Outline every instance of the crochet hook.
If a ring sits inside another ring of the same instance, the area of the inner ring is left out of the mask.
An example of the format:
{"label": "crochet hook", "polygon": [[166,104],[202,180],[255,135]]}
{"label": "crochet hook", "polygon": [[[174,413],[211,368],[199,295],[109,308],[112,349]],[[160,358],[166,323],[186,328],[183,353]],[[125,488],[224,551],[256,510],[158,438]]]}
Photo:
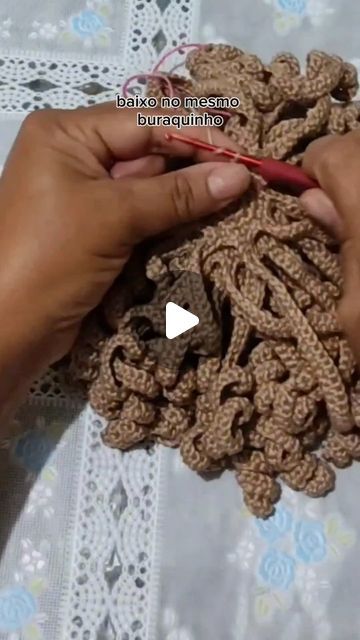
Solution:
{"label": "crochet hook", "polygon": [[206,150],[220,156],[229,158],[243,164],[249,169],[258,173],[266,182],[271,187],[295,196],[299,196],[306,190],[319,187],[318,183],[306,175],[302,169],[298,167],[285,162],[270,158],[261,159],[247,155],[239,154],[229,149],[219,147],[209,143],[177,133],[166,133],[165,137],[167,141],[176,140],[200,149]]}

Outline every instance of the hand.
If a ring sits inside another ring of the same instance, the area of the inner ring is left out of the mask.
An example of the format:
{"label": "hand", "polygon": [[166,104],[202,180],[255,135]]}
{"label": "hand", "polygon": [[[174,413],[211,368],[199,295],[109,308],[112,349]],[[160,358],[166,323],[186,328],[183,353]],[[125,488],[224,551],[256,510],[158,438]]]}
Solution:
{"label": "hand", "polygon": [[[26,118],[5,165],[0,182],[0,303],[2,322],[2,334],[0,338],[0,372],[7,371],[8,386],[0,379],[0,404],[9,391],[9,385],[18,386],[20,377],[31,380],[41,370],[67,353],[73,344],[84,316],[98,304],[123,267],[136,243],[180,223],[192,220],[219,210],[242,194],[250,183],[249,174],[243,166],[220,162],[209,162],[214,157],[207,153],[198,152],[180,142],[167,142],[164,135],[168,129],[136,127],[136,110],[119,110],[111,103],[89,108],[80,108],[72,111],[50,110],[35,112]],[[175,172],[164,173],[166,155],[186,157],[201,163]],[[224,134],[214,129],[211,136],[215,144],[237,148]],[[183,133],[208,140],[208,129],[187,127]]]}
{"label": "hand", "polygon": [[354,131],[342,136],[327,136],[310,144],[304,156],[303,165],[306,172],[318,181],[322,189],[311,190],[302,194],[301,201],[307,213],[324,226],[338,238],[341,243],[341,253],[344,282],[343,294],[338,310],[340,325],[346,334],[356,359],[360,364],[360,131]]}

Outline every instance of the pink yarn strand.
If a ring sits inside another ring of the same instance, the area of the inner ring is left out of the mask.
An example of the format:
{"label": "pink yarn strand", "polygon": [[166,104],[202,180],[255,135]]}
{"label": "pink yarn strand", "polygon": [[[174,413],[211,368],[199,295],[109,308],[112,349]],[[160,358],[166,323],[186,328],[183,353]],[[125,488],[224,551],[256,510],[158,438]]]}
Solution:
{"label": "pink yarn strand", "polygon": [[171,75],[176,72],[176,71],[184,66],[184,62],[182,62],[176,65],[172,68],[171,68],[169,72],[170,74]]}
{"label": "pink yarn strand", "polygon": [[167,87],[169,91],[169,97],[173,97],[174,93],[172,84],[168,77],[160,73],[156,73],[152,72],[153,73],[142,73],[136,74],[127,79],[124,85],[122,90],[124,98],[128,98],[129,88],[130,84],[136,80],[143,79],[147,80],[148,79],[158,79],[166,83]]}
{"label": "pink yarn strand", "polygon": [[[204,45],[197,43],[192,43],[188,44],[182,44],[175,47],[162,56],[155,66],[151,73],[142,73],[136,74],[127,79],[122,89],[124,98],[128,98],[129,86],[136,80],[142,79],[146,80],[151,79],[156,79],[165,83],[167,88],[166,94],[171,98],[178,94],[189,95],[186,91],[175,91],[174,86],[168,76],[160,72],[160,69],[167,60],[177,52],[181,53],[188,49],[198,49],[206,45]],[[215,114],[222,115],[228,118],[233,114],[231,112],[215,109],[208,109],[208,112]],[[174,66],[169,73],[171,74],[184,65],[184,61]]]}
{"label": "pink yarn strand", "polygon": [[190,44],[182,44],[175,47],[162,56],[160,60],[157,63],[153,70],[153,72],[157,72],[166,61],[167,60],[176,53],[178,52],[182,52],[190,48],[193,48],[198,49],[204,46],[198,43],[192,43]]}

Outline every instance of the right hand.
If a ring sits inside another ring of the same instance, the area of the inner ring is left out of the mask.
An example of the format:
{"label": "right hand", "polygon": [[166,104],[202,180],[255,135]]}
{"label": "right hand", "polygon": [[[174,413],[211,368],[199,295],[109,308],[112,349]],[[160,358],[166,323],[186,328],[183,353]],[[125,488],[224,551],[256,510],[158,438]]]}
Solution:
{"label": "right hand", "polygon": [[338,310],[338,315],[341,328],[347,336],[357,362],[360,364],[360,129],[341,136],[327,136],[310,144],[305,153],[303,161],[304,171],[317,180],[321,188],[309,190],[302,195],[300,200],[308,215],[324,226],[337,237],[341,244],[341,253],[344,284],[342,295]]}

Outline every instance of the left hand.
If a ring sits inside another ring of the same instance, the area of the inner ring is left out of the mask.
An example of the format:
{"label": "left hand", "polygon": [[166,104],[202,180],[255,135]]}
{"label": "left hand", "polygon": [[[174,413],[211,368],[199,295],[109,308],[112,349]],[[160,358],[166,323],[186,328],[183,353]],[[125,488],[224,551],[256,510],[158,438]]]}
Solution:
{"label": "left hand", "polygon": [[[113,102],[95,107],[72,110],[47,110],[35,112],[26,118],[5,165],[0,182],[0,307],[2,311],[2,329],[0,339],[0,371],[6,371],[14,388],[25,375],[29,379],[68,352],[74,342],[84,316],[98,304],[123,267],[137,242],[184,222],[191,221],[221,209],[244,192],[250,184],[250,176],[244,166],[213,161],[211,154],[197,151],[179,142],[166,142],[165,133],[170,129],[159,127],[137,127],[135,109],[118,110]],[[165,173],[165,157],[170,155],[186,157],[200,163],[181,170]],[[212,130],[213,143],[238,149],[224,134],[217,130]],[[184,133],[207,141],[209,129],[186,127]],[[9,387],[0,379],[0,407]]]}

